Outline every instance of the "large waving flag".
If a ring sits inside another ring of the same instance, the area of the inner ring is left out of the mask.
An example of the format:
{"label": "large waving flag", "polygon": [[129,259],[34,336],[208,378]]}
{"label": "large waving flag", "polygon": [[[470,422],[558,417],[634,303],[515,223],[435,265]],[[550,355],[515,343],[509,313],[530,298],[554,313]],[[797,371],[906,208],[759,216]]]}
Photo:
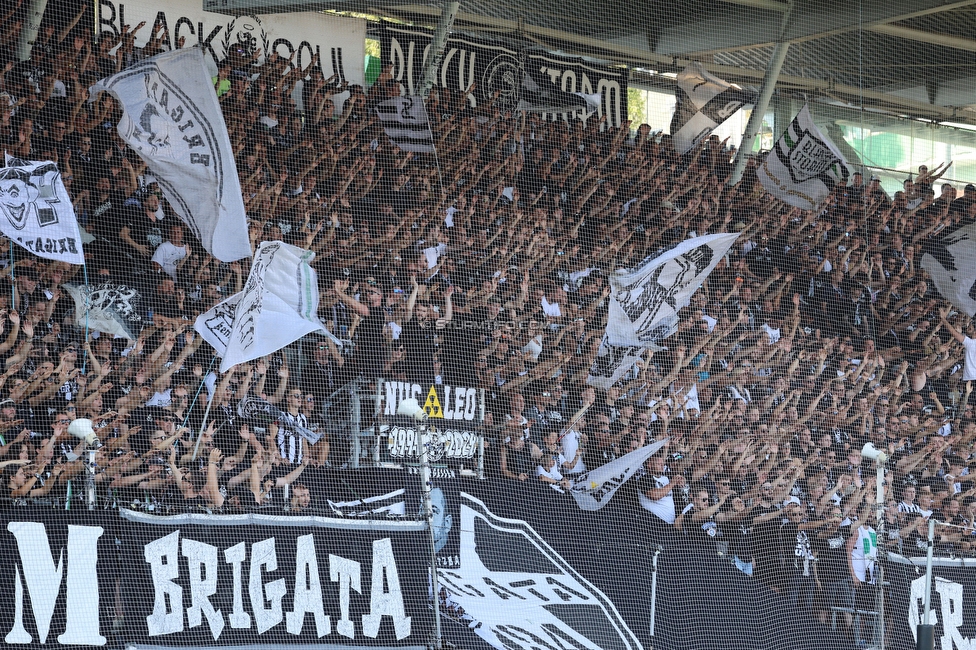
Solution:
{"label": "large waving flag", "polygon": [[689,304],[690,299],[739,236],[737,232],[702,236],[684,241],[638,268],[618,270],[609,277],[612,289],[605,343],[614,346],[636,346],[655,350],[660,348],[659,342],[673,334],[678,327],[678,311]]}
{"label": "large waving flag", "polygon": [[927,271],[940,294],[955,306],[970,317],[976,316],[976,224],[969,223],[947,233],[924,240],[922,250],[921,267]]}
{"label": "large waving flag", "polygon": [[120,136],[145,162],[174,211],[185,222],[207,251],[221,261],[228,262],[251,256],[244,204],[232,147],[210,76],[207,72],[202,47],[193,47],[169,51],[137,63],[117,74],[102,80],[91,88],[92,99],[103,90],[114,96],[125,110],[117,128]]}
{"label": "large waving flag", "polygon": [[849,174],[844,157],[832,142],[818,130],[809,114],[808,107],[805,105],[767,156],[757,172],[758,178],[766,190],[776,198],[801,209],[812,210],[818,209],[828,197],[836,185],[846,185]]}
{"label": "large waving flag", "polygon": [[714,129],[734,115],[741,107],[754,101],[753,95],[707,72],[700,62],[692,62],[677,76],[676,108],[670,127],[673,145],[679,156],[685,153],[711,134]]}
{"label": "large waving flag", "polygon": [[215,350],[222,358],[220,371],[224,372],[234,365],[270,354],[308,334],[318,331],[332,337],[317,317],[319,293],[316,273],[309,265],[315,254],[279,241],[262,243],[255,254],[248,279],[243,291],[227,299],[196,319],[195,329]]}

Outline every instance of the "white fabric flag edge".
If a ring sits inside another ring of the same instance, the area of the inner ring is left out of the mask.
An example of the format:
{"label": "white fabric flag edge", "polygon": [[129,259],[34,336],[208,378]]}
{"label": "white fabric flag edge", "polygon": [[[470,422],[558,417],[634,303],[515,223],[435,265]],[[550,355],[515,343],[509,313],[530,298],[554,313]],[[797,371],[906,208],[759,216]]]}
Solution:
{"label": "white fabric flag edge", "polygon": [[[648,458],[669,443],[670,437],[630,452],[605,464],[588,471],[575,478],[570,492],[579,507],[584,510],[591,511],[599,510],[610,500],[617,490],[637,472]],[[599,493],[602,498],[596,499],[594,493]]]}

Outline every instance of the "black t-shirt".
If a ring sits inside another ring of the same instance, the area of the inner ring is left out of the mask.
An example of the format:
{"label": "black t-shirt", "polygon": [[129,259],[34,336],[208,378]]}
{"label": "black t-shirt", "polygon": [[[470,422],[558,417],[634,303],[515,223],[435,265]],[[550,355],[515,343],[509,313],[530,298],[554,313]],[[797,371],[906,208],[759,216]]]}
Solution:
{"label": "black t-shirt", "polygon": [[826,586],[830,584],[847,578],[850,572],[846,552],[846,546],[850,532],[848,528],[842,527],[832,532],[824,530],[812,536],[811,545],[817,558],[817,571],[821,583]]}
{"label": "black t-shirt", "polygon": [[434,321],[422,321],[414,318],[403,325],[399,340],[405,346],[405,362],[407,377],[413,382],[422,384],[431,382],[434,378],[434,355],[437,349],[434,340],[436,333]]}
{"label": "black t-shirt", "polygon": [[93,230],[93,234],[109,243],[116,244],[120,243],[119,233],[123,225],[125,225],[124,206],[126,198],[122,191],[112,190],[103,198],[96,196],[93,205],[88,215],[88,227]]}
{"label": "black t-shirt", "polygon": [[151,218],[142,206],[136,206],[127,211],[127,217],[125,225],[129,228],[129,234],[133,241],[147,248],[150,256],[165,239],[163,230],[164,221]]}
{"label": "black t-shirt", "polygon": [[369,379],[381,377],[386,358],[386,353],[383,335],[383,329],[386,323],[386,318],[382,308],[370,308],[370,315],[363,318],[356,331],[356,347],[355,358],[360,374]]}

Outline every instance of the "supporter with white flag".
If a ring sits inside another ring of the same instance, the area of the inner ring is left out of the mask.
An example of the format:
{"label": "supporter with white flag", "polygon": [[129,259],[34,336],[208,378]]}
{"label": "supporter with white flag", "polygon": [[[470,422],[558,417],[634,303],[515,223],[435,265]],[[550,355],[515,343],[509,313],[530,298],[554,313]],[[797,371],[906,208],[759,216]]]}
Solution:
{"label": "supporter with white flag", "polygon": [[683,155],[709,135],[716,128],[735,114],[740,108],[753,101],[752,95],[725,81],[708,73],[700,62],[691,62],[677,77],[676,105],[670,128],[674,148],[679,155]]}
{"label": "supporter with white flag", "polygon": [[757,171],[758,178],[767,192],[785,203],[807,210],[819,209],[836,185],[846,185],[849,174],[844,157],[832,142],[818,130],[809,114],[808,107],[804,105]]}
{"label": "supporter with white flag", "polygon": [[194,328],[215,350],[222,359],[220,371],[224,372],[234,365],[270,354],[313,332],[321,332],[333,338],[317,317],[319,294],[317,275],[308,263],[314,258],[314,253],[278,241],[261,243],[254,257],[248,279],[243,290],[198,317]]}
{"label": "supporter with white flag", "polygon": [[117,74],[100,81],[90,89],[93,101],[99,92],[108,92],[117,99],[125,111],[117,127],[120,136],[144,161],[176,214],[185,222],[207,251],[224,263],[251,256],[244,204],[232,147],[210,76],[207,72],[202,47],[193,47],[169,51],[137,63]]}
{"label": "supporter with white flag", "polygon": [[647,459],[667,444],[670,439],[664,439],[633,451],[582,474],[576,478],[569,492],[582,510],[592,511],[599,510],[606,504],[619,488],[639,470]]}
{"label": "supporter with white flag", "polygon": [[659,342],[677,331],[679,310],[689,304],[691,297],[738,238],[738,233],[708,235],[687,240],[636,269],[620,269],[610,276],[611,296],[605,343],[615,346],[637,346],[655,350],[660,349]]}
{"label": "supporter with white flag", "polygon": [[39,257],[79,265],[84,264],[81,235],[72,203],[61,177],[57,164],[50,161],[27,161],[6,157],[6,167],[0,169],[0,231],[8,238]]}

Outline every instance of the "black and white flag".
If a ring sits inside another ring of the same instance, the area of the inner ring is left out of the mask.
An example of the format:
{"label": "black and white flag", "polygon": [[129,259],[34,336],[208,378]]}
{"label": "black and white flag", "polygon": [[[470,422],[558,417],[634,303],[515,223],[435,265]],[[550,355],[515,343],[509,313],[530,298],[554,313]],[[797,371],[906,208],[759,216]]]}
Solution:
{"label": "black and white flag", "polygon": [[403,487],[385,494],[348,500],[341,500],[326,499],[326,504],[332,515],[345,518],[347,517],[358,518],[402,517],[406,515],[406,491]]}
{"label": "black and white flag", "polygon": [[817,129],[808,111],[808,106],[804,106],[769,153],[756,173],[765,190],[781,201],[806,210],[817,210],[829,196],[835,186],[846,184],[849,174],[844,157],[832,142]]}
{"label": "black and white flag", "polygon": [[524,72],[521,88],[521,93],[518,105],[518,111],[528,112],[561,114],[573,114],[582,111],[584,115],[595,113],[599,110],[602,99],[600,93],[587,94],[580,92],[567,92],[554,83],[551,78],[543,74],[534,74],[531,64]]}
{"label": "black and white flag", "polygon": [[101,283],[92,285],[65,284],[60,286],[75,300],[74,320],[77,327],[110,334],[132,340],[136,339],[144,323],[142,315],[141,296],[140,292],[129,286],[111,283]]}
{"label": "black and white flag", "polygon": [[261,243],[254,257],[248,279],[243,291],[230,297],[196,319],[194,329],[211,345],[222,359],[220,371],[225,372],[234,365],[270,354],[317,330],[332,337],[320,321],[317,314],[319,297],[317,275],[309,265],[315,253],[278,241]]}
{"label": "black and white flag", "polygon": [[605,464],[588,471],[574,478],[570,492],[577,504],[582,510],[593,511],[601,509],[606,504],[619,488],[639,470],[647,459],[667,444],[670,439],[664,439],[630,452]]}
{"label": "black and white flag", "polygon": [[678,155],[683,155],[711,134],[713,130],[728,119],[744,106],[754,101],[753,95],[708,73],[700,62],[691,62],[677,77],[676,106],[670,127],[673,145]]}
{"label": "black and white flag", "polygon": [[207,72],[202,47],[193,47],[168,51],[130,66],[121,72],[100,81],[90,89],[93,100],[101,91],[110,92],[125,110],[117,128],[120,136],[144,161],[173,209],[192,231],[207,251],[224,263],[252,256],[241,189],[232,146],[210,76]]}
{"label": "black and white flag", "polygon": [[26,161],[6,156],[6,166],[0,170],[0,231],[8,238],[39,257],[79,265],[84,264],[81,235],[73,206],[60,174],[57,164],[51,161]]}
{"label": "black and white flag", "polygon": [[607,343],[614,346],[637,346],[655,350],[661,349],[659,343],[677,330],[679,310],[688,305],[691,297],[738,238],[738,233],[708,235],[687,240],[638,268],[618,270],[609,277],[612,289],[607,328]]}
{"label": "black and white flag", "polygon": [[587,376],[586,383],[602,390],[607,390],[623,377],[642,357],[646,352],[645,348],[641,346],[614,346],[609,343],[606,332],[601,340],[600,347]]}
{"label": "black and white flag", "polygon": [[408,96],[396,97],[380,102],[376,107],[377,114],[383,126],[384,131],[391,141],[404,151],[422,153],[434,153],[433,135],[422,97],[417,95]]}
{"label": "black and white flag", "polygon": [[923,241],[921,267],[927,271],[940,294],[960,310],[972,318],[976,315],[976,224],[967,224],[950,232]]}

